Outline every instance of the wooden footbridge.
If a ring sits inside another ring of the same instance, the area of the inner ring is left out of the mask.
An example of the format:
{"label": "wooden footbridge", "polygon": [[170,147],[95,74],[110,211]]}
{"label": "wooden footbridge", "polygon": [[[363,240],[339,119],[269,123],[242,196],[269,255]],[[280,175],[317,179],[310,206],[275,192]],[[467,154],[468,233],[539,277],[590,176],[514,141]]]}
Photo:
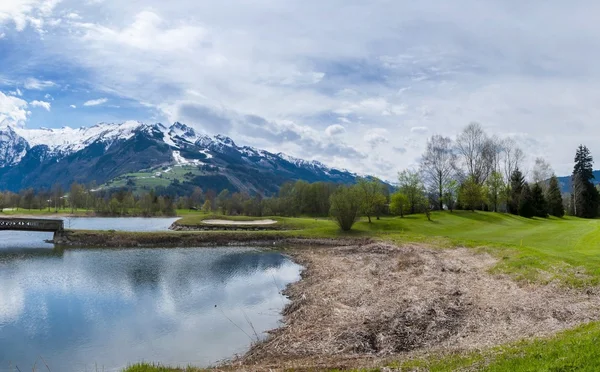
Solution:
{"label": "wooden footbridge", "polygon": [[4,230],[27,231],[52,232],[56,233],[62,233],[64,229],[64,225],[63,220],[57,219],[47,219],[25,218],[0,218],[0,231]]}

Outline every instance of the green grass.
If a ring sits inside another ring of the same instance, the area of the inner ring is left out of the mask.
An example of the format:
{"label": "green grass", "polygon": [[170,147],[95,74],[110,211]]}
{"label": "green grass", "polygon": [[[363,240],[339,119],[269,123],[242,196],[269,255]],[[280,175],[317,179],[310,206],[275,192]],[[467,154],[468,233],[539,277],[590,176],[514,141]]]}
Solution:
{"label": "green grass", "polygon": [[136,190],[138,191],[143,188],[154,188],[160,186],[169,186],[174,180],[178,180],[182,182],[186,180],[186,174],[190,173],[194,176],[205,174],[205,173],[198,169],[198,166],[192,165],[183,165],[185,166],[158,167],[138,172],[124,174],[113,179],[107,183],[100,186],[99,189],[126,187],[129,179],[131,179],[135,182]]}
{"label": "green grass", "polygon": [[594,322],[568,331],[562,332],[550,338],[522,341],[511,345],[498,347],[479,353],[474,353],[463,355],[452,355],[440,358],[432,357],[433,358],[394,363],[389,366],[402,371],[427,370],[433,372],[447,372],[459,370],[471,370],[497,372],[538,371],[598,371],[600,367],[600,353],[598,353],[598,346],[600,342],[600,323]]}

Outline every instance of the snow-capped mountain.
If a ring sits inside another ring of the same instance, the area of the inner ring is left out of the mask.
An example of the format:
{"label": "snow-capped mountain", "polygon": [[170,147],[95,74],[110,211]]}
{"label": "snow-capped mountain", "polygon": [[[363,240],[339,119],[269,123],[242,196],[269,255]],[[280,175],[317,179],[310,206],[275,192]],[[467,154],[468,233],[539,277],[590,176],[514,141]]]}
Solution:
{"label": "snow-capped mountain", "polygon": [[221,135],[211,137],[196,132],[193,128],[177,122],[169,126],[161,124],[147,124],[136,121],[128,121],[120,124],[102,123],[89,127],[51,129],[47,128],[33,129],[6,127],[0,129],[0,188],[16,191],[29,187],[49,189],[57,183],[65,187],[76,181],[82,183],[116,187],[137,185],[141,187],[162,187],[181,194],[196,186],[217,191],[227,188],[231,191],[257,192],[263,194],[275,193],[284,182],[302,179],[310,182],[323,181],[350,183],[357,177],[346,171],[331,169],[316,161],[307,161],[246,146],[238,146],[231,138]]}

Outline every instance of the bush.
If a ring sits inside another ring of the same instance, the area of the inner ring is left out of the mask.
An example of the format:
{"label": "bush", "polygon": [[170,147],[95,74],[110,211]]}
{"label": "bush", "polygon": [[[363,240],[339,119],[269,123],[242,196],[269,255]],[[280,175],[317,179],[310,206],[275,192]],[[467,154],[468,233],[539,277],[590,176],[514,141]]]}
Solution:
{"label": "bush", "polygon": [[361,204],[355,188],[343,186],[338,188],[330,197],[330,201],[331,205],[330,210],[330,214],[343,231],[350,231],[357,218]]}

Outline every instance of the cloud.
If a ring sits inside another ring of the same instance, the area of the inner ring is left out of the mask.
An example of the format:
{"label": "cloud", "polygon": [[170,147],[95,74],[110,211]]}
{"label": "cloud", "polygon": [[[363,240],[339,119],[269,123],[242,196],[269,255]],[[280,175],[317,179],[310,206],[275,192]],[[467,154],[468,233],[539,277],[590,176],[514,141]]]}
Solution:
{"label": "cloud", "polygon": [[43,32],[46,22],[52,15],[54,9],[62,0],[3,0],[0,4],[0,25],[8,23],[13,23],[16,31],[23,31],[29,25],[39,32]]}
{"label": "cloud", "polygon": [[132,24],[120,29],[106,27],[99,24],[82,23],[76,24],[85,31],[84,40],[88,41],[119,44],[126,47],[131,47],[141,50],[150,50],[166,52],[185,49],[193,47],[201,41],[206,36],[206,32],[202,27],[195,25],[185,25],[175,28],[165,28],[166,22],[155,12],[145,10],[136,14]]}
{"label": "cloud", "polygon": [[52,100],[52,101],[54,100],[53,96],[49,94],[45,94],[44,98],[48,100]]}
{"label": "cloud", "polygon": [[325,130],[325,133],[330,137],[342,134],[346,132],[346,130],[344,126],[337,124],[336,124],[328,126]]}
{"label": "cloud", "polygon": [[412,127],[410,131],[411,131],[411,133],[419,134],[423,134],[427,133],[429,129],[427,127],[423,126],[415,126],[417,127]]}
{"label": "cloud", "polygon": [[395,146],[394,145],[393,150],[396,152],[401,154],[405,154],[407,151],[407,149],[403,147]]}
{"label": "cloud", "polygon": [[3,92],[0,92],[0,126],[9,125],[20,126],[24,125],[27,119],[29,114],[27,110],[27,102],[17,97],[5,95]]}
{"label": "cloud", "polygon": [[387,130],[383,128],[375,128],[368,131],[364,137],[366,141],[373,149],[377,147],[385,144],[389,142],[388,137],[389,134]]}
{"label": "cloud", "polygon": [[179,121],[193,124],[208,133],[215,134],[227,134],[233,125],[233,119],[231,114],[217,108],[189,102],[183,103],[177,107],[177,111],[172,121]]}
{"label": "cloud", "polygon": [[43,90],[57,86],[57,84],[51,81],[45,81],[39,80],[35,78],[29,78],[24,81],[23,87],[28,90]]}
{"label": "cloud", "polygon": [[38,107],[43,108],[48,111],[52,110],[51,109],[51,103],[49,102],[48,102],[36,100],[30,102],[30,105],[34,107]]}
{"label": "cloud", "polygon": [[105,104],[109,100],[106,98],[101,98],[99,99],[89,100],[83,103],[83,106],[87,106],[85,107],[92,106],[96,106]]}
{"label": "cloud", "polygon": [[77,108],[77,106],[72,104],[72,105],[69,106],[70,108],[75,109]]}
{"label": "cloud", "polygon": [[6,34],[2,32],[1,34],[0,32],[0,39],[4,39],[6,35]]}

